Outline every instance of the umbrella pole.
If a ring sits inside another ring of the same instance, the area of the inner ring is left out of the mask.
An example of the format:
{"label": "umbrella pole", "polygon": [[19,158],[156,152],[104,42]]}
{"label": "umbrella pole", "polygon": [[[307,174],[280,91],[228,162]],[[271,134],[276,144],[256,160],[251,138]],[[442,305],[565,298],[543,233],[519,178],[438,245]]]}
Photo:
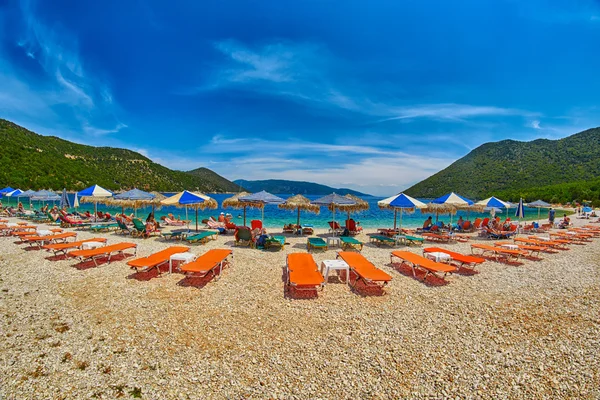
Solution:
{"label": "umbrella pole", "polygon": [[297,227],[300,226],[300,209],[298,206],[297,211]]}
{"label": "umbrella pole", "polygon": [[332,209],[333,221],[333,225],[332,223],[333,229],[332,229],[333,231],[333,236],[336,236],[335,221],[335,206],[334,204]]}
{"label": "umbrella pole", "polygon": [[188,229],[188,233],[190,229],[189,228],[189,224],[188,211],[188,207],[186,204],[185,208],[186,214],[186,220]]}
{"label": "umbrella pole", "polygon": [[243,211],[243,225],[246,226],[246,207],[244,204]]}
{"label": "umbrella pole", "polygon": [[198,208],[196,205],[195,209],[196,223],[196,232],[198,232]]}
{"label": "umbrella pole", "polygon": [[397,215],[397,210],[398,209],[394,208],[394,224],[393,228],[394,230],[396,229]]}

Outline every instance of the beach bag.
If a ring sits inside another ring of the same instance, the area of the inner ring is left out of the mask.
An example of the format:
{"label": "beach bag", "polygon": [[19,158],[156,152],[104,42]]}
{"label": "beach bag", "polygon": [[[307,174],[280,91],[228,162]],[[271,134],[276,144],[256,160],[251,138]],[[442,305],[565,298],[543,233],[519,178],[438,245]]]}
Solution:
{"label": "beach bag", "polygon": [[268,235],[260,235],[257,240],[256,243],[257,247],[264,247],[266,244],[266,240],[268,239]]}
{"label": "beach bag", "polygon": [[348,228],[344,228],[344,230],[341,235],[342,236],[350,236],[350,230],[349,232]]}

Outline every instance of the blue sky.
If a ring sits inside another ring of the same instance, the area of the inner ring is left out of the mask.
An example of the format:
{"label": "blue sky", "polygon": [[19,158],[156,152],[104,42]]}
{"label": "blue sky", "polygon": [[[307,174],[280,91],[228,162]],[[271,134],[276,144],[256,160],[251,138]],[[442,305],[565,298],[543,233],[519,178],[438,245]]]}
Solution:
{"label": "blue sky", "polygon": [[445,167],[482,143],[507,139],[559,138],[600,124],[600,0],[552,1],[548,0],[374,1],[179,1],[5,1],[0,2],[0,116],[44,135],[54,135],[81,143],[130,148],[172,168],[186,170],[206,166],[230,179],[284,179],[305,180],[382,195],[394,194]]}

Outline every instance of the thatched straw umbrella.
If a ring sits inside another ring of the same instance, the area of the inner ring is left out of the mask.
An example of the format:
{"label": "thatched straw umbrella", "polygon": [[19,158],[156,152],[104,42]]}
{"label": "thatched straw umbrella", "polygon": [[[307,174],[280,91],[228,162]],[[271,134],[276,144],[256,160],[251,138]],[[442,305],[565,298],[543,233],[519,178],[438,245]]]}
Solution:
{"label": "thatched straw umbrella", "polygon": [[251,194],[247,192],[241,192],[223,201],[222,206],[225,209],[229,207],[237,209],[243,209],[243,221],[244,227],[246,224],[246,207],[255,208],[263,208],[264,204],[259,202],[255,203],[249,202],[240,202],[239,198],[248,196]]}
{"label": "thatched straw umbrella", "polygon": [[[173,206],[182,208],[185,207],[186,211],[186,220],[188,220],[187,213],[188,206],[195,208],[196,220],[196,231],[198,231],[198,210],[211,209],[216,209],[218,206],[217,202],[213,199],[205,194],[186,191],[183,191],[161,201],[161,205]],[[189,231],[189,224],[188,229]]]}
{"label": "thatched straw umbrella", "polygon": [[278,207],[282,209],[293,210],[297,210],[297,226],[300,226],[300,211],[302,210],[309,211],[314,213],[319,214],[321,208],[317,205],[311,204],[310,200],[302,195],[298,194],[289,198],[283,203],[279,204]]}
{"label": "thatched straw umbrella", "polygon": [[[342,204],[335,206],[338,210],[347,212],[347,219],[350,219],[350,213],[362,211],[369,209],[369,203],[361,198],[358,197],[351,194],[348,194],[343,196],[355,202],[355,204],[349,205],[342,205]],[[330,208],[331,211],[331,205]]]}

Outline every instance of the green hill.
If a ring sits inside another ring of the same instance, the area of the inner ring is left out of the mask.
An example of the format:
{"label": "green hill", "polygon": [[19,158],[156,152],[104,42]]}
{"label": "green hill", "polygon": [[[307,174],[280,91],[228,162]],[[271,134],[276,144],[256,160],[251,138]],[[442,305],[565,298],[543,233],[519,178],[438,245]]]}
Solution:
{"label": "green hill", "polygon": [[[600,177],[600,128],[593,128],[559,140],[540,139],[529,142],[522,142],[511,140],[483,144],[445,169],[409,188],[405,192],[413,196],[429,198],[437,197],[452,191],[474,199],[480,199],[493,195],[509,194],[513,200],[535,189],[558,184],[566,184],[576,182],[575,186],[592,187],[590,181]],[[540,197],[550,200],[547,196],[532,196],[536,198],[525,197],[530,200]]]}
{"label": "green hill", "polygon": [[310,182],[282,180],[263,180],[249,181],[240,179],[233,182],[242,186],[252,192],[256,192],[264,190],[274,194],[302,194],[325,195],[335,192],[338,194],[343,195],[350,194],[358,196],[369,196],[367,194],[344,188],[333,188],[328,186]]}
{"label": "green hill", "polygon": [[0,184],[25,189],[39,189],[43,188],[77,190],[96,184],[111,190],[123,190],[137,187],[143,190],[176,191],[186,189],[207,192],[222,192],[235,191],[238,186],[209,170],[202,168],[189,172],[175,171],[153,162],[139,153],[124,149],[105,147],[95,147],[77,144],[56,137],[39,135],[8,121],[0,119]]}

